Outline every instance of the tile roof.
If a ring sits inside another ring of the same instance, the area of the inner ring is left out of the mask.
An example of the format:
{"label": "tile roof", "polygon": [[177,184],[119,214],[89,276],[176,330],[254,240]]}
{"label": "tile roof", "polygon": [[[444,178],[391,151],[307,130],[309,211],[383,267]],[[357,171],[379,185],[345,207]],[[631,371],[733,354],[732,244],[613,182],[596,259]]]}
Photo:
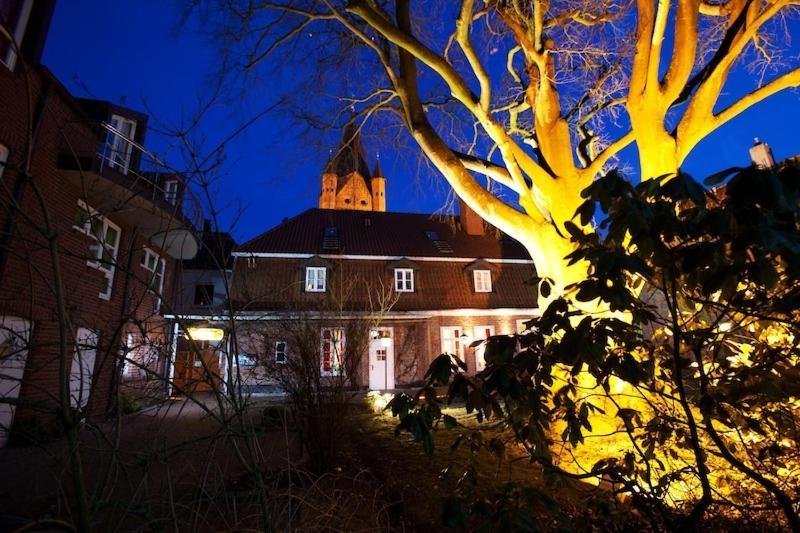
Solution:
{"label": "tile roof", "polygon": [[[426,214],[317,209],[313,208],[285,221],[277,226],[243,244],[235,251],[246,253],[278,253],[323,254],[430,257],[450,257],[500,259],[531,259],[524,248],[513,239],[493,233],[479,236],[469,235],[460,228],[459,216],[437,216]],[[339,251],[323,248],[325,228],[337,227]],[[437,235],[440,242],[434,241]]]}
{"label": "tile roof", "polygon": [[532,264],[495,264],[492,273],[492,293],[475,293],[470,261],[419,261],[419,268],[414,275],[414,293],[393,293],[393,261],[339,259],[330,261],[326,293],[304,292],[304,263],[294,259],[258,258],[253,262],[239,259],[236,263],[231,297],[236,308],[245,311],[263,311],[314,310],[318,311],[369,310],[375,311],[376,302],[387,301],[383,296],[397,296],[391,307],[392,311],[414,311],[462,309],[536,308],[536,288],[532,283],[535,272]]}

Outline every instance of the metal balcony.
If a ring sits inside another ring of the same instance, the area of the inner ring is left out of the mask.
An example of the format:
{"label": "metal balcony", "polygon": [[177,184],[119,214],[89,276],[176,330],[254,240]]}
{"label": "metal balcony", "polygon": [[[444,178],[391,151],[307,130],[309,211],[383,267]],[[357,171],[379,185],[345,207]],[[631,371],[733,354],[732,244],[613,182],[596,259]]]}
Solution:
{"label": "metal balcony", "polygon": [[140,229],[151,242],[177,259],[188,259],[196,254],[198,243],[195,233],[201,227],[203,219],[202,204],[181,173],[174,171],[153,153],[106,122],[93,123],[76,122],[65,124],[58,160],[58,167],[66,178],[80,188],[80,195],[97,211],[113,219],[118,218]]}

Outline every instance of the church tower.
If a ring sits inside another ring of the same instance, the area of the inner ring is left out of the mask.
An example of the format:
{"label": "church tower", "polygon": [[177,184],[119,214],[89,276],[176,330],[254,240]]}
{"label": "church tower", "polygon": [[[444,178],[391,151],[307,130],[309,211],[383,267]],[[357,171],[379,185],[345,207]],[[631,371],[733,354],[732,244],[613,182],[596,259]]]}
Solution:
{"label": "church tower", "polygon": [[386,208],[385,185],[386,179],[382,172],[379,160],[376,164],[372,177],[370,181],[370,186],[372,194],[372,201],[373,211],[385,212]]}
{"label": "church tower", "polygon": [[322,174],[319,207],[323,209],[340,209],[370,211],[385,211],[386,207],[385,190],[385,178],[377,165],[375,175],[371,176],[358,131],[354,125],[350,124],[344,130],[341,142],[339,147],[329,160]]}

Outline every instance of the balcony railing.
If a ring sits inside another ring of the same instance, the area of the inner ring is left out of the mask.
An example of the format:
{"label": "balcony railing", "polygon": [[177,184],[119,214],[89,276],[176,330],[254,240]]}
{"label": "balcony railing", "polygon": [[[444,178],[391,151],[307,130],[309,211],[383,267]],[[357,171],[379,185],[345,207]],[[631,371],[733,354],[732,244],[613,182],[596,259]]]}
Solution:
{"label": "balcony railing", "polygon": [[160,209],[197,229],[201,227],[203,220],[202,204],[183,175],[173,170],[151,151],[106,122],[92,123],[81,122],[68,124],[64,132],[64,145],[59,156],[59,167],[68,170],[79,170],[98,174],[124,187],[137,196],[147,198]]}

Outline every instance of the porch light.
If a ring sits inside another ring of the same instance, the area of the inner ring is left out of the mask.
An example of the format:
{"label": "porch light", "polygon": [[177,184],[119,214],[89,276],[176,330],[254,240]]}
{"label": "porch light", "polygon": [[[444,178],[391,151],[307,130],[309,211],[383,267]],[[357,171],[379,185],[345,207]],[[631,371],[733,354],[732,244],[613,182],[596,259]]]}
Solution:
{"label": "porch light", "polygon": [[376,340],[380,341],[380,345],[384,348],[388,348],[392,343],[392,339],[389,331],[374,329],[370,331],[370,336],[371,340]]}
{"label": "porch light", "polygon": [[383,348],[387,348],[391,346],[392,340],[387,331],[384,335],[381,335],[380,340],[381,345]]}
{"label": "porch light", "polygon": [[220,328],[198,327],[187,328],[187,337],[197,341],[222,341],[225,332]]}
{"label": "porch light", "polygon": [[471,337],[465,332],[459,337],[460,339],[463,347],[464,346],[468,346],[471,340]]}

